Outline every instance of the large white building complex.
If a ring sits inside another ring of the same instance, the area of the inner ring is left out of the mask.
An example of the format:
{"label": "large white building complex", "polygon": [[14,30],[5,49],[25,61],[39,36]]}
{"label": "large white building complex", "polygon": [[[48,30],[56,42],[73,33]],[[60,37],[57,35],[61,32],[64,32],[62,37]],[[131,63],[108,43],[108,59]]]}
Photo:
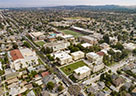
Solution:
{"label": "large white building complex", "polygon": [[103,60],[103,56],[100,56],[99,54],[92,52],[88,53],[87,52],[86,56],[89,62],[90,61],[91,62],[93,66],[92,69],[93,72],[96,72],[104,68]]}
{"label": "large white building complex", "polygon": [[8,53],[9,60],[11,65],[10,65],[12,69],[19,70],[22,68],[24,68],[34,65],[38,64],[38,58],[35,51],[30,50],[32,49],[24,48],[19,48],[21,49],[16,49],[9,52]]}
{"label": "large white building complex", "polygon": [[84,58],[85,55],[84,52],[80,51],[75,52],[71,53],[71,55],[74,60],[78,60],[79,59]]}
{"label": "large white building complex", "polygon": [[81,67],[80,67],[74,70],[74,76],[75,78],[80,80],[90,75],[91,69],[89,67],[85,66]]}
{"label": "large white building complex", "polygon": [[44,33],[42,32],[31,32],[33,33],[29,33],[29,34],[33,40],[41,40],[45,38]]}
{"label": "large white building complex", "polygon": [[53,51],[59,51],[65,49],[69,46],[70,46],[70,43],[66,41],[58,41],[60,42],[56,42],[45,44],[44,46],[45,48],[48,47],[53,49]]}
{"label": "large white building complex", "polygon": [[98,64],[102,63],[102,57],[97,54],[98,53],[91,52],[89,53],[87,53],[86,56],[88,60],[92,63]]}
{"label": "large white building complex", "polygon": [[73,61],[71,56],[67,53],[63,51],[62,52],[58,52],[54,54],[53,54],[56,60],[57,57],[59,60],[59,62],[61,65],[69,63]]}

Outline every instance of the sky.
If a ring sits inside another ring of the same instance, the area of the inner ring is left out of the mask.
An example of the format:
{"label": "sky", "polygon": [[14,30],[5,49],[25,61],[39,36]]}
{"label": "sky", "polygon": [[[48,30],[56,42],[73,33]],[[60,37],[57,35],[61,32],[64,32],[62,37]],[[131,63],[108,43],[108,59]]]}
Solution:
{"label": "sky", "polygon": [[119,5],[124,5],[128,6],[132,5],[136,5],[136,0],[0,0],[0,7],[41,7],[52,6],[67,5],[112,5],[110,4]]}

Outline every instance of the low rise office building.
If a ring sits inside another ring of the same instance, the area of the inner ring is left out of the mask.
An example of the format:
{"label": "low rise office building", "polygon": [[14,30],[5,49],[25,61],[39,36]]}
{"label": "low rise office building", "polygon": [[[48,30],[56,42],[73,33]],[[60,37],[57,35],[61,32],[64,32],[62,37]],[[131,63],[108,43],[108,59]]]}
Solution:
{"label": "low rise office building", "polygon": [[80,80],[90,75],[91,69],[89,67],[85,66],[81,67],[80,67],[74,70],[74,77],[79,80]]}
{"label": "low rise office building", "polygon": [[84,58],[85,55],[84,52],[80,51],[75,52],[71,53],[71,55],[74,60],[78,60],[79,59]]}
{"label": "low rise office building", "polygon": [[53,54],[53,55],[55,58],[56,60],[58,58],[59,59],[58,62],[62,65],[69,63],[73,61],[71,56],[67,53],[63,51],[62,52],[58,52]]}
{"label": "low rise office building", "polygon": [[66,41],[57,41],[59,42],[48,43],[44,45],[45,48],[50,47],[48,48],[52,48],[54,52],[56,51],[60,51],[66,49],[69,45],[70,47],[70,43]]}

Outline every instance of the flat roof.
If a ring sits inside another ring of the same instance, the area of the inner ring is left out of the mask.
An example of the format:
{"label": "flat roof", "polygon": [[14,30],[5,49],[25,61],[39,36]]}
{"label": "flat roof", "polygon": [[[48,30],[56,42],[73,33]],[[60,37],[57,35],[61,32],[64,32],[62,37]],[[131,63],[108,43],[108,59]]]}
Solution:
{"label": "flat roof", "polygon": [[100,56],[96,53],[92,52],[86,54],[92,57],[92,58],[96,58]]}
{"label": "flat roof", "polygon": [[31,32],[33,33],[29,33],[36,37],[40,36],[44,34],[43,32]]}
{"label": "flat roof", "polygon": [[11,56],[13,61],[17,60],[18,59],[23,59],[24,58],[20,51],[21,50],[16,49],[11,51],[10,50],[10,54]]}
{"label": "flat roof", "polygon": [[57,58],[58,58],[62,60],[62,59],[73,58],[67,53],[62,51],[63,52],[56,53],[54,54],[56,59]]}
{"label": "flat roof", "polygon": [[82,44],[81,45],[86,48],[87,47],[89,47],[93,45],[89,43],[84,43]]}
{"label": "flat roof", "polygon": [[85,53],[81,51],[77,51],[70,54],[76,56],[78,55],[83,54]]}
{"label": "flat roof", "polygon": [[68,38],[73,38],[75,36],[71,35],[62,35],[64,36],[60,36],[65,39]]}
{"label": "flat roof", "polygon": [[85,29],[78,27],[73,26],[71,27],[77,30],[84,31],[89,33],[93,33],[91,30]]}
{"label": "flat roof", "polygon": [[81,74],[85,73],[91,70],[89,67],[85,66],[81,67],[80,67],[74,70],[76,74],[80,73]]}

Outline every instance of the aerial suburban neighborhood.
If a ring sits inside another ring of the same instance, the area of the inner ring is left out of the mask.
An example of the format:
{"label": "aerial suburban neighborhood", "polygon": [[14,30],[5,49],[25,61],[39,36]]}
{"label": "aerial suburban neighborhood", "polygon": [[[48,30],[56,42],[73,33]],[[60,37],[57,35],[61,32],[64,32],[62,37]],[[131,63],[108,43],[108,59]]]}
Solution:
{"label": "aerial suburban neighborhood", "polygon": [[0,11],[0,96],[136,96],[136,9],[130,9],[116,8],[112,10],[107,7],[106,8],[99,9],[87,6],[59,6],[59,7],[25,8],[1,8]]}

